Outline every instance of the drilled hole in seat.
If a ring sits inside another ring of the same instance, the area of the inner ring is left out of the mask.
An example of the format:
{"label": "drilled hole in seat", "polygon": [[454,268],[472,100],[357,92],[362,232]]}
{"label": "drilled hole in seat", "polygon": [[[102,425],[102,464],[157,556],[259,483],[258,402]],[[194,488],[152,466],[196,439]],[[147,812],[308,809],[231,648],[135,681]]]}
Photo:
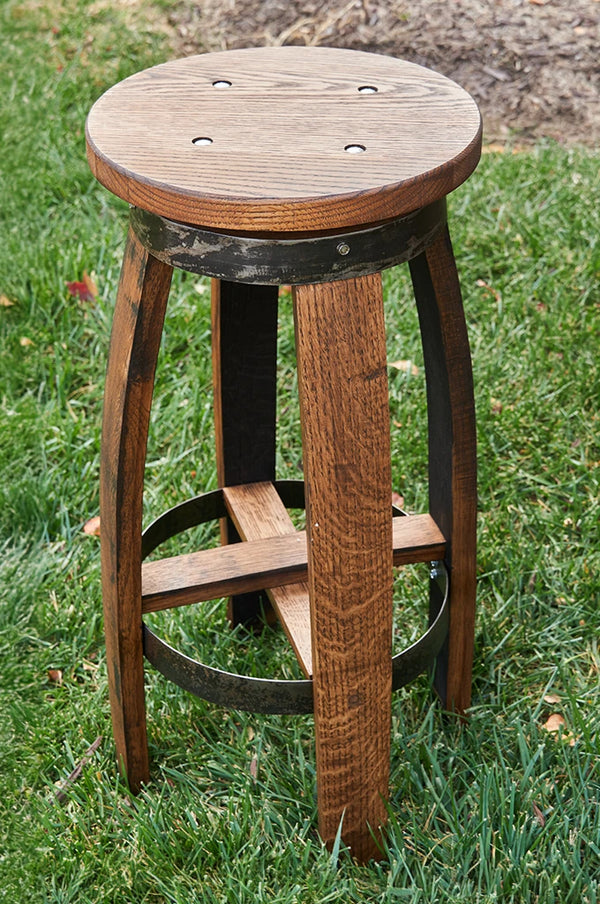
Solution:
{"label": "drilled hole in seat", "polygon": [[198,137],[194,139],[193,138],[192,143],[197,146],[205,146],[210,145],[214,142],[211,138],[207,137]]}
{"label": "drilled hole in seat", "polygon": [[212,82],[212,86],[216,88],[227,88],[232,86],[232,82],[228,80],[224,79],[219,79]]}
{"label": "drilled hole in seat", "polygon": [[358,88],[359,93],[368,94],[373,94],[378,93],[378,88],[374,86],[370,85],[363,85]]}
{"label": "drilled hole in seat", "polygon": [[353,154],[357,154],[362,153],[366,151],[366,147],[364,145],[352,143],[345,146],[344,150],[348,153]]}

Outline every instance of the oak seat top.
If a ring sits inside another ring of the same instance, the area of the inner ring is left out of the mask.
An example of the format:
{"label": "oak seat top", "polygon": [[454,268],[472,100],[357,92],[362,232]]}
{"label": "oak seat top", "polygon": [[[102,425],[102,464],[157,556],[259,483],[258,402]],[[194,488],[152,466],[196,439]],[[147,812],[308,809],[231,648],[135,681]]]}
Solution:
{"label": "oak seat top", "polygon": [[86,125],[88,159],[95,177],[113,193],[136,206],[168,218],[208,228],[247,232],[310,232],[362,226],[401,216],[447,195],[468,177],[479,161],[482,120],[471,96],[449,79],[415,64],[382,55],[341,49],[291,46],[228,51],[194,56],[159,65],[132,76],[112,87],[92,106]]}

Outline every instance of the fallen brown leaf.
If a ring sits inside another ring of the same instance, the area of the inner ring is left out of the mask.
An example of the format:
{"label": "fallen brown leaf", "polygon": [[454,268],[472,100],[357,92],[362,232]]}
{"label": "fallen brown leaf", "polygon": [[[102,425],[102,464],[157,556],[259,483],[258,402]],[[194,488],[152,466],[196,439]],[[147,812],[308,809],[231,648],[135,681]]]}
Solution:
{"label": "fallen brown leaf", "polygon": [[9,307],[14,306],[14,302],[9,299],[6,295],[2,294],[1,296],[0,294],[0,307]]}
{"label": "fallen brown leaf", "polygon": [[399,360],[394,362],[390,362],[389,366],[398,370],[405,373],[409,373],[413,376],[417,376],[419,373],[419,368],[410,360]]}
{"label": "fallen brown leaf", "polygon": [[557,732],[566,725],[566,721],[562,715],[558,714],[552,714],[543,725],[543,728],[549,732]]}
{"label": "fallen brown leaf", "polygon": [[575,743],[575,739],[572,733],[566,730],[566,719],[560,714],[555,714],[549,715],[549,717],[542,727],[550,733],[558,735],[560,732],[562,739],[568,741],[570,746],[574,746]]}
{"label": "fallen brown leaf", "polygon": [[48,680],[52,683],[62,685],[63,673],[61,669],[48,669],[47,674]]}
{"label": "fallen brown leaf", "polygon": [[545,825],[545,818],[543,813],[539,806],[534,802],[533,805],[533,809],[535,818],[539,825],[543,828]]}
{"label": "fallen brown leaf", "polygon": [[26,347],[33,346],[33,342],[30,338],[26,337],[21,337],[19,341],[22,347]]}
{"label": "fallen brown leaf", "polygon": [[100,516],[94,516],[85,523],[83,527],[83,532],[91,536],[100,536]]}
{"label": "fallen brown leaf", "polygon": [[476,284],[478,287],[483,288],[492,295],[498,303],[501,299],[501,293],[495,289],[482,279],[477,279]]}
{"label": "fallen brown leaf", "polygon": [[561,702],[561,697],[557,694],[554,693],[552,694],[545,695],[543,699],[545,703],[552,705],[556,704]]}

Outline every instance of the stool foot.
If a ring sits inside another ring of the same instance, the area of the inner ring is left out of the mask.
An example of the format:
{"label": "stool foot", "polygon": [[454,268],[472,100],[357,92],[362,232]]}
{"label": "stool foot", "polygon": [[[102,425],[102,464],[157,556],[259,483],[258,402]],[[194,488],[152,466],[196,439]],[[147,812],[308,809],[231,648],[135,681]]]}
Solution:
{"label": "stool foot", "polygon": [[[212,279],[212,324],[213,374],[217,472],[219,487],[274,480],[276,451],[276,389],[278,290],[277,286],[247,285]],[[240,623],[250,624],[258,619],[262,611],[269,612],[271,607],[267,595],[260,593],[247,593],[230,597],[228,607],[228,616],[232,627]],[[240,539],[231,519],[221,521],[221,537],[224,544],[236,542]]]}
{"label": "stool foot", "polygon": [[149,776],[143,677],[141,563],[143,478],[153,383],[172,271],[171,267],[150,256],[130,229],[117,297],[107,372],[103,422],[100,491],[102,580],[108,676],[114,734],[119,762],[133,792],[137,792]]}
{"label": "stool foot", "polygon": [[342,838],[359,861],[381,855],[375,839],[386,822],[389,773],[391,704],[392,578],[392,538],[389,415],[381,278],[378,274],[358,279],[298,287],[294,289],[299,383],[307,502],[308,563],[312,638],[319,828],[322,838],[331,847],[342,819]]}
{"label": "stool foot", "polygon": [[444,535],[447,543],[446,562],[450,576],[450,624],[448,641],[438,659],[435,678],[436,687],[447,709],[462,713],[470,706],[475,612],[476,572],[476,435],[471,358],[458,277],[447,227],[426,251],[410,262],[410,266],[421,327],[427,386],[429,435],[429,510]]}

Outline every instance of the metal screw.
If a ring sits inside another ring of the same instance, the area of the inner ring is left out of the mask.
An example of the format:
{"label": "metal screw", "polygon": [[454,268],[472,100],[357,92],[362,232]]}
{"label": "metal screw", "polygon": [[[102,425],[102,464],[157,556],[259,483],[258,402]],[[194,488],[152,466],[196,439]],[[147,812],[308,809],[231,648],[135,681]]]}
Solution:
{"label": "metal screw", "polygon": [[337,250],[340,255],[345,256],[350,253],[350,247],[346,242],[342,242],[337,245]]}
{"label": "metal screw", "polygon": [[436,580],[441,577],[444,573],[443,563],[440,561],[432,561],[430,564],[430,580]]}

